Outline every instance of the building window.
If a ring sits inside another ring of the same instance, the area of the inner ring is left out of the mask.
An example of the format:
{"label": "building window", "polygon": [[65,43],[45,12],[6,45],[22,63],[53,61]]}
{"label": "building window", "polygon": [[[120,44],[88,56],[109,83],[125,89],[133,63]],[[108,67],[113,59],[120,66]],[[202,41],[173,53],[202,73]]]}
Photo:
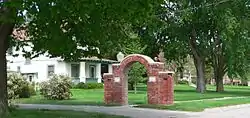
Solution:
{"label": "building window", "polygon": [[89,72],[90,70],[89,75],[90,73],[89,77],[91,78],[95,78],[96,76],[96,66],[92,65],[89,66]]}
{"label": "building window", "polygon": [[21,67],[19,66],[17,66],[17,72],[21,72]]}
{"label": "building window", "polygon": [[29,77],[29,82],[32,82],[33,78],[33,76],[31,74]]}
{"label": "building window", "polygon": [[52,76],[54,73],[55,69],[54,65],[48,65],[48,77]]}
{"label": "building window", "polygon": [[80,64],[71,64],[71,77],[75,78],[79,78],[80,72]]}

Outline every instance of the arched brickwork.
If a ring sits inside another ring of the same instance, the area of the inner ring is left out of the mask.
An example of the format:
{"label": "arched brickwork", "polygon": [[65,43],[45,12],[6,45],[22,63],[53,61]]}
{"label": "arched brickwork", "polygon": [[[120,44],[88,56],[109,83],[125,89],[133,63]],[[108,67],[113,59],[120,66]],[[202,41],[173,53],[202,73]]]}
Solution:
{"label": "arched brickwork", "polygon": [[148,78],[147,89],[148,87],[148,103],[151,104],[173,104],[173,79],[171,73],[162,70],[165,68],[163,63],[153,61],[150,57],[144,55],[136,54],[131,54],[133,55],[129,55],[122,60],[120,64],[114,64],[112,65],[113,69],[113,73],[105,73],[104,76],[104,95],[105,103],[108,104],[119,104],[124,105],[128,104],[128,91],[127,86],[128,88],[127,74],[128,70],[133,63],[138,62],[139,62],[144,65],[147,70]]}

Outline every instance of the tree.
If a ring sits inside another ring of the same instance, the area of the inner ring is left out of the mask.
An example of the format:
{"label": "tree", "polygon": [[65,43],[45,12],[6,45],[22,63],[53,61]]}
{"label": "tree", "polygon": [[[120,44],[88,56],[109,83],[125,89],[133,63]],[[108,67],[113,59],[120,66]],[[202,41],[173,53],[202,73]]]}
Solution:
{"label": "tree", "polygon": [[[145,67],[143,66],[145,65],[143,65],[138,62],[137,62],[133,64],[132,65],[129,70],[128,73],[128,78],[129,88],[130,88],[135,91],[134,92],[136,95],[137,91],[137,84],[141,82],[143,82],[147,79],[142,76],[145,75],[146,71]],[[145,49],[148,46],[146,45],[143,46],[140,42],[140,38],[139,40],[138,36],[132,36],[132,37],[129,41],[128,39],[126,44],[125,44],[123,49],[126,55],[131,54],[143,54]]]}
{"label": "tree", "polygon": [[[247,32],[249,32],[249,28],[245,27],[249,24],[244,20],[249,20],[249,11],[248,2],[243,0],[237,1],[221,1],[216,4],[212,2],[213,4],[206,8],[207,15],[206,16],[208,24],[209,32],[207,35],[208,39],[207,48],[210,52],[207,58],[209,58],[207,63],[211,63],[214,71],[214,77],[216,81],[216,92],[220,92],[224,91],[223,82],[223,77],[227,72],[232,78],[234,75],[239,76],[243,77],[249,70],[249,63],[248,59],[249,59],[248,55],[247,55],[249,47],[249,39],[248,41],[249,36]],[[242,67],[238,67],[234,65],[242,65]]]}
{"label": "tree", "polygon": [[[201,37],[199,33],[200,28],[207,23],[202,21],[199,15],[199,9],[193,9],[199,6],[201,1],[191,1],[189,2],[184,0],[180,1],[170,0],[166,1],[162,8],[157,15],[158,15],[164,25],[161,27],[155,29],[155,27],[151,28],[149,27],[145,32],[149,32],[149,37],[151,36],[154,40],[158,47],[164,48],[165,56],[173,60],[181,60],[187,57],[188,53],[189,54],[193,55],[194,63],[196,67],[197,77],[197,91],[202,93],[206,90],[204,78],[205,60],[204,55],[207,55],[207,50],[204,50],[205,46],[203,45],[206,43]],[[152,43],[152,40],[148,41]],[[147,33],[143,33],[147,35],[148,37]]]}
{"label": "tree", "polygon": [[102,57],[104,53],[108,52],[111,46],[114,50],[118,44],[121,43],[128,38],[128,33],[133,32],[131,26],[139,26],[150,21],[153,16],[155,9],[163,0],[140,0],[136,1],[132,0],[76,0],[65,1],[45,0],[1,0],[0,5],[0,52],[0,117],[4,117],[7,112],[6,71],[6,61],[5,54],[10,42],[10,37],[15,39],[15,36],[11,36],[13,29],[23,29],[28,38],[27,42],[32,42],[32,51],[27,54],[28,57],[34,57],[40,54],[47,52],[53,57],[59,56],[67,60],[77,60],[80,58],[87,56],[95,56]]}
{"label": "tree", "polygon": [[133,64],[130,69],[128,73],[128,82],[131,89],[134,90],[135,95],[137,92],[137,84],[141,82],[143,82],[147,79],[142,76],[146,73],[146,70],[144,66],[145,65],[142,65],[138,62],[137,62]]}
{"label": "tree", "polygon": [[[170,56],[172,55],[175,59],[179,57],[184,55],[189,54],[193,55],[194,63],[196,67],[197,77],[197,91],[202,93],[206,91],[205,80],[205,66],[207,63],[211,63],[214,71],[214,76],[216,80],[217,86],[217,91],[223,91],[223,85],[222,78],[225,72],[230,72],[230,75],[237,75],[235,76],[243,75],[249,70],[248,57],[246,49],[249,49],[249,42],[248,37],[249,28],[247,28],[249,21],[249,3],[245,0],[240,0],[236,1],[226,0],[217,1],[213,0],[208,1],[202,0],[198,1],[194,0],[189,1],[187,0],[169,0],[164,3],[162,11],[160,9],[158,15],[161,21],[165,22],[164,26],[150,31],[153,38],[155,42],[163,42],[159,43],[167,48],[165,52],[170,51]],[[178,50],[173,54],[171,49]],[[235,65],[240,65],[244,67],[243,69]],[[175,49],[170,47],[179,47]],[[238,49],[236,45],[240,46]],[[243,60],[239,60],[240,57]]]}

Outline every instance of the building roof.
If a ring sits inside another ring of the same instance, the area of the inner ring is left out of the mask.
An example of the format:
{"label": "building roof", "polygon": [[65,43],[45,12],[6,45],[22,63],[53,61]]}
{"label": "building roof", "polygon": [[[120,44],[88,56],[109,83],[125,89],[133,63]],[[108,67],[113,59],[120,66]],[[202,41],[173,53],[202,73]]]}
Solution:
{"label": "building roof", "polygon": [[118,61],[114,60],[105,59],[101,59],[96,57],[85,57],[87,58],[82,58],[81,61],[90,62],[98,62],[101,63],[99,62],[104,63],[120,63]]}
{"label": "building roof", "polygon": [[21,28],[14,28],[12,34],[12,35],[16,40],[23,41],[28,39],[27,34],[27,33],[24,27],[19,27]]}

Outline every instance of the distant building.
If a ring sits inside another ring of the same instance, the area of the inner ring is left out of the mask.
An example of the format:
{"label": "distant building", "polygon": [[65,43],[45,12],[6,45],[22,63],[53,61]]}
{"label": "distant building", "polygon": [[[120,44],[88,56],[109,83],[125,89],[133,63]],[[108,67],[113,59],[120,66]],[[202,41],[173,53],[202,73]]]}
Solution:
{"label": "distant building", "polygon": [[[49,54],[44,54],[32,59],[25,58],[25,57],[21,55],[24,54],[20,51],[16,51],[12,50],[14,54],[19,54],[19,56],[15,57],[14,57],[9,54],[7,54],[7,70],[10,71],[20,72],[26,79],[28,81],[38,83],[36,82],[40,82],[48,80],[49,76],[53,74],[61,74],[66,75],[71,77],[73,81],[77,83],[80,82],[88,83],[89,82],[96,82],[101,83],[102,81],[102,77],[103,73],[111,73],[112,71],[112,64],[114,63],[118,63],[118,61],[105,59],[100,59],[96,57],[89,57],[83,58],[78,62],[68,62],[58,57],[59,58],[49,58],[47,55]],[[31,47],[26,47],[24,48],[28,49]]]}

